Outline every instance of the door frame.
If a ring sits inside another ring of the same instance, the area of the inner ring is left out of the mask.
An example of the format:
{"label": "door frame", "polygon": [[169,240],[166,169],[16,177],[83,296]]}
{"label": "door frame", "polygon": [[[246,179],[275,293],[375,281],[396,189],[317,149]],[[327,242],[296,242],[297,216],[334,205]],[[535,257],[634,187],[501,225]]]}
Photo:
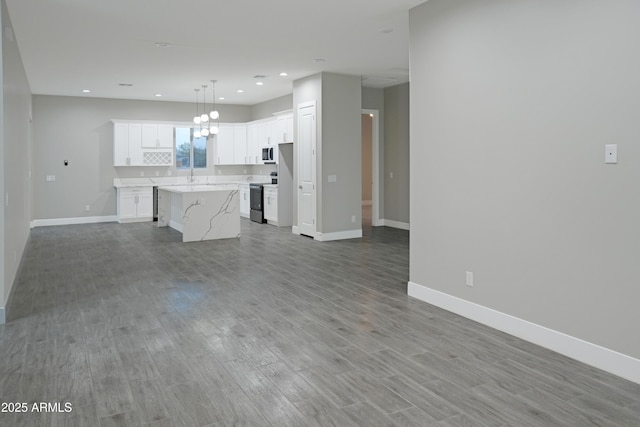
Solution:
{"label": "door frame", "polygon": [[380,163],[379,146],[379,110],[371,109],[362,109],[362,114],[373,114],[372,121],[372,179],[373,183],[372,194],[372,226],[378,226],[382,225],[382,221],[380,219],[380,197],[379,186],[380,172],[379,167]]}

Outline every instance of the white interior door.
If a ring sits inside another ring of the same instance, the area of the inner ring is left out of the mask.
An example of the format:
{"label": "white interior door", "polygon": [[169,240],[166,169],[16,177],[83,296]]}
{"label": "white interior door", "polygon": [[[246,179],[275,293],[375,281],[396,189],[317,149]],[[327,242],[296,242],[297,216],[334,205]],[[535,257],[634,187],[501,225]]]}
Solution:
{"label": "white interior door", "polygon": [[316,106],[314,101],[313,103],[301,104],[298,107],[298,171],[298,225],[300,234],[315,237],[316,231],[316,117]]}

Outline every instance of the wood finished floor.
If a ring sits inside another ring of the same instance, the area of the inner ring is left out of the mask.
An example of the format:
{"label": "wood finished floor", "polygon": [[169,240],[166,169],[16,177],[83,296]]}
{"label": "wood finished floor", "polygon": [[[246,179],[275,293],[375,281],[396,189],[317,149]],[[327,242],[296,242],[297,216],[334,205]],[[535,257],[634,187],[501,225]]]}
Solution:
{"label": "wood finished floor", "polygon": [[0,401],[5,402],[71,402],[74,411],[66,414],[0,414],[1,426],[340,426],[640,426],[640,386],[405,296],[408,277],[408,232],[387,228],[367,229],[363,240],[318,243],[279,228],[242,221],[241,239],[182,244],[178,232],[145,224],[104,224],[34,228],[9,309],[9,322],[0,328]]}

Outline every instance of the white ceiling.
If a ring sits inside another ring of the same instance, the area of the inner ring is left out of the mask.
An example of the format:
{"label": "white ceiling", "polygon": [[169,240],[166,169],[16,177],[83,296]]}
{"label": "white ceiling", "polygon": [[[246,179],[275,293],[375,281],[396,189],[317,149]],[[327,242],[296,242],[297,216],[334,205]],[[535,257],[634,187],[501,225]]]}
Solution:
{"label": "white ceiling", "polygon": [[[195,101],[194,89],[215,79],[217,96],[224,96],[222,103],[251,105],[291,93],[294,80],[323,71],[363,76],[363,86],[384,87],[408,81],[409,44],[408,39],[408,10],[426,0],[109,0],[6,0],[13,27],[32,92],[38,94],[152,100]],[[255,75],[267,75],[262,86],[256,86]],[[156,47],[157,42],[170,43],[170,47]],[[207,91],[207,101],[211,100],[211,86]],[[90,89],[92,93],[82,94],[82,89]],[[287,77],[278,76],[283,71],[288,73]],[[326,62],[313,62],[320,57]]]}

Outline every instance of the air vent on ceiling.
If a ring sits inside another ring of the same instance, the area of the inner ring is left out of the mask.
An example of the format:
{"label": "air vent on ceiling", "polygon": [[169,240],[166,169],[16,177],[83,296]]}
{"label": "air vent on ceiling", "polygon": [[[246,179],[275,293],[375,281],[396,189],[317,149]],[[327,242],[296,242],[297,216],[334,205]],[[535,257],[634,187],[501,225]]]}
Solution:
{"label": "air vent on ceiling", "polygon": [[134,85],[131,83],[119,83],[118,86],[125,87],[131,87]]}

